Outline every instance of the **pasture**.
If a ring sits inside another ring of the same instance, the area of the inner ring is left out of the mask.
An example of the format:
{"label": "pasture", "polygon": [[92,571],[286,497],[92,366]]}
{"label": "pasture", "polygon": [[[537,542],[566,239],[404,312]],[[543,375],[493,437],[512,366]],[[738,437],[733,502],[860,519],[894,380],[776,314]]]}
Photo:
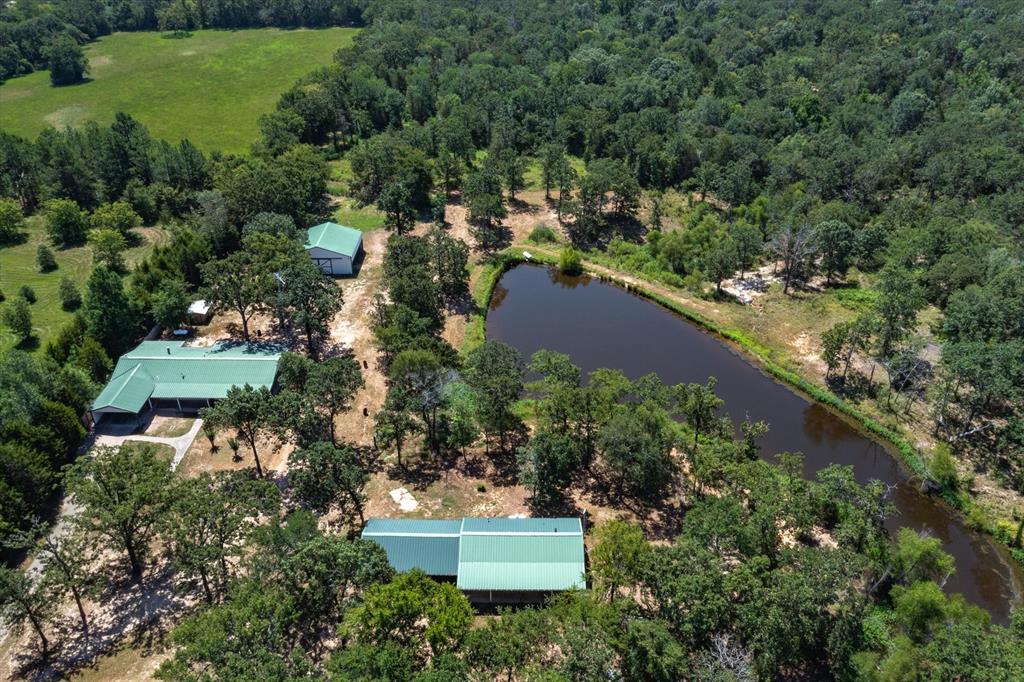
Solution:
{"label": "pasture", "polygon": [[127,112],[146,125],[154,136],[174,143],[186,137],[204,151],[245,152],[257,137],[258,116],[273,110],[280,94],[291,86],[298,78],[320,66],[329,64],[335,51],[350,44],[357,28],[298,29],[294,30],[260,29],[230,31],[210,30],[196,31],[186,38],[172,38],[157,32],[118,33],[101,38],[85,47],[90,67],[87,83],[57,88],[51,85],[48,71],[40,71],[0,84],[0,130],[32,138],[48,125],[58,127],[77,126],[91,120],[107,125],[118,111]]}

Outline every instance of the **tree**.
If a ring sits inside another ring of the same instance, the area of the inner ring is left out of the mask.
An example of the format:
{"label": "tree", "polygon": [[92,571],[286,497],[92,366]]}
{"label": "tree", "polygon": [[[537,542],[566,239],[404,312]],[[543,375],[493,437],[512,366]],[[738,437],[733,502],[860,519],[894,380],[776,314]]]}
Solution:
{"label": "tree", "polygon": [[58,268],[57,263],[52,250],[44,244],[40,244],[37,249],[36,254],[36,262],[38,270],[42,273],[49,273]]}
{"label": "tree", "polygon": [[825,271],[827,281],[831,283],[833,274],[845,275],[852,261],[856,242],[853,229],[845,222],[838,220],[829,220],[819,223],[814,230],[814,234],[817,245],[817,249],[822,258],[822,267]]}
{"label": "tree", "polygon": [[442,418],[445,402],[445,387],[452,379],[453,373],[450,367],[446,366],[436,354],[429,350],[411,348],[398,353],[390,364],[389,371],[391,403],[419,417],[430,448],[436,454],[440,454]]}
{"label": "tree", "polygon": [[564,147],[558,144],[548,144],[543,148],[541,160],[542,182],[545,192],[545,200],[549,202],[551,189],[559,187],[560,181],[571,169],[565,154]]}
{"label": "tree", "polygon": [[890,358],[896,346],[902,342],[913,330],[916,324],[917,312],[925,304],[920,289],[909,272],[896,266],[888,266],[882,270],[877,286],[879,294],[874,306],[874,311],[877,321],[878,352],[881,358]]}
{"label": "tree", "polygon": [[21,232],[24,222],[21,206],[15,199],[4,198],[0,198],[0,244],[9,244],[18,241],[21,237]]}
{"label": "tree", "polygon": [[242,386],[233,386],[229,388],[226,397],[216,403],[211,407],[200,410],[200,417],[221,428],[233,428],[251,450],[254,458],[257,476],[262,479],[264,475],[257,446],[261,438],[274,436],[275,430],[274,396],[266,386],[255,388],[248,384]]}
{"label": "tree", "polygon": [[360,528],[365,522],[364,510],[367,497],[362,489],[369,480],[369,474],[360,461],[357,451],[348,444],[335,445],[322,442],[295,450],[289,458],[289,479],[298,499],[305,505],[323,515],[334,506],[338,509],[343,519],[351,520],[353,513],[358,516]]}
{"label": "tree", "polygon": [[15,297],[4,305],[2,312],[3,322],[19,342],[26,340],[32,335],[32,316],[29,304],[23,297]]}
{"label": "tree", "polygon": [[620,520],[612,520],[598,525],[594,530],[595,543],[590,558],[590,568],[595,591],[600,595],[610,600],[618,599],[621,588],[629,590],[640,581],[643,568],[651,552],[651,548],[640,527]]}
{"label": "tree", "polygon": [[183,574],[199,581],[207,603],[213,603],[227,592],[237,564],[245,553],[245,543],[257,525],[260,514],[274,513],[279,503],[279,493],[273,483],[255,480],[246,472],[222,472],[212,474],[204,472],[197,478],[185,479],[176,486],[173,503],[164,524],[169,553],[176,569]]}
{"label": "tree", "polygon": [[49,655],[49,641],[43,629],[56,614],[58,604],[40,583],[34,581],[24,573],[16,569],[0,566],[0,620],[6,627],[19,628],[27,621],[40,640],[42,657],[45,661]]}
{"label": "tree", "polygon": [[122,446],[117,448],[101,447],[95,449],[92,457],[79,459],[66,473],[66,486],[82,509],[74,521],[84,532],[105,538],[113,548],[125,554],[134,581],[141,586],[148,556],[159,527],[173,499],[173,473],[165,460],[156,456],[153,449],[147,447]]}
{"label": "tree", "polygon": [[377,206],[385,215],[385,225],[399,235],[406,234],[414,227],[417,215],[410,191],[404,184],[394,183],[384,187],[377,199]]}
{"label": "tree", "polygon": [[869,315],[861,315],[853,320],[839,323],[822,333],[822,358],[826,363],[826,377],[831,376],[842,365],[841,381],[845,381],[854,355],[859,352],[864,352],[867,348],[874,322]]}
{"label": "tree", "polygon": [[281,276],[283,283],[277,295],[276,304],[284,309],[289,325],[299,330],[305,338],[307,351],[311,358],[317,358],[324,342],[329,336],[331,323],[336,314],[341,310],[343,303],[341,290],[333,280],[324,274],[322,270],[309,259],[304,257],[285,270]]}
{"label": "tree", "polygon": [[200,268],[206,285],[202,291],[202,296],[209,302],[214,313],[230,311],[239,314],[241,321],[243,338],[247,343],[250,339],[249,323],[253,315],[265,309],[265,301],[272,288],[272,273],[247,250],[237,251],[222,259],[203,264]]}
{"label": "tree", "polygon": [[365,591],[362,603],[350,611],[346,620],[346,629],[354,634],[358,641],[380,647],[389,642],[416,649],[418,644],[425,640],[433,655],[456,651],[468,632],[474,615],[467,599],[454,585],[436,583],[417,569],[397,575],[390,583],[374,585]]}
{"label": "tree", "polygon": [[622,668],[625,679],[631,682],[671,682],[686,678],[688,670],[687,652],[676,640],[664,622],[657,620],[643,620],[639,619],[630,621],[626,627]]}
{"label": "tree", "polygon": [[735,246],[736,260],[736,265],[740,270],[741,280],[744,276],[745,271],[750,269],[755,265],[762,253],[763,245],[760,232],[756,227],[745,222],[736,223],[731,231],[732,240]]}
{"label": "tree", "polygon": [[189,302],[188,292],[183,282],[176,279],[165,279],[153,295],[151,302],[153,317],[157,324],[167,329],[175,329],[185,318]]}
{"label": "tree", "polygon": [[250,579],[237,584],[225,602],[191,616],[175,629],[171,637],[175,650],[174,656],[162,664],[155,674],[158,679],[170,681],[193,680],[215,675],[220,679],[243,680],[288,680],[307,676],[311,671],[312,664],[302,649],[296,647],[296,625],[302,621],[293,600],[280,585],[262,585]]}
{"label": "tree", "polygon": [[638,498],[652,500],[675,476],[675,464],[671,457],[673,438],[669,418],[663,409],[649,402],[617,406],[611,418],[601,430],[598,438],[604,463],[614,475],[616,497],[621,503],[627,494]]}
{"label": "tree", "polygon": [[98,597],[100,585],[97,575],[91,571],[92,564],[97,558],[96,546],[91,540],[75,529],[69,529],[61,533],[40,531],[38,535],[42,536],[42,545],[35,558],[42,564],[42,585],[55,601],[70,594],[75,602],[82,628],[83,633],[89,634],[89,622],[84,605],[85,598]]}
{"label": "tree", "polygon": [[704,257],[704,272],[716,285],[716,290],[720,295],[722,280],[733,275],[737,265],[738,258],[735,245],[729,236],[725,236],[714,244]]}
{"label": "tree", "polygon": [[90,218],[90,224],[93,230],[103,229],[115,231],[126,237],[132,228],[141,225],[142,219],[132,208],[130,204],[125,201],[115,201],[117,202],[103,204],[97,207],[93,212]]}
{"label": "tree", "polygon": [[524,174],[526,167],[526,161],[516,151],[510,148],[505,148],[495,153],[495,162],[505,186],[508,190],[510,200],[514,202],[516,192],[525,188]]}
{"label": "tree", "polygon": [[467,207],[469,220],[475,224],[474,237],[481,249],[489,250],[495,247],[501,238],[495,228],[495,223],[508,215],[502,202],[501,179],[493,164],[484,163],[480,168],[470,173],[464,189],[464,201]]}
{"label": "tree", "polygon": [[46,221],[46,227],[51,243],[56,246],[64,247],[80,245],[86,240],[87,228],[87,213],[81,210],[75,201],[68,199],[52,199],[44,203],[43,210]]}
{"label": "tree", "polygon": [[124,290],[122,279],[117,273],[105,267],[100,266],[94,269],[87,283],[84,310],[84,314],[90,334],[99,341],[111,356],[119,356],[136,338],[138,330],[138,315],[135,307]]}
{"label": "tree", "polygon": [[68,275],[64,275],[61,279],[58,285],[58,297],[61,302],[61,307],[66,311],[72,311],[81,306],[82,300],[81,294],[78,289],[77,285],[72,277]]}
{"label": "tree", "polygon": [[694,450],[698,444],[700,433],[711,433],[717,424],[717,413],[724,402],[713,392],[718,380],[714,377],[710,377],[705,385],[695,384],[678,388],[679,395],[677,399],[683,414],[694,433]]}
{"label": "tree", "polygon": [[118,273],[124,269],[123,254],[127,247],[127,243],[122,233],[109,229],[92,229],[88,235],[88,241],[92,249],[94,262]]}
{"label": "tree", "polygon": [[770,248],[774,256],[782,262],[784,274],[784,293],[788,293],[791,286],[794,281],[804,280],[809,277],[813,269],[813,260],[815,253],[813,233],[805,224],[788,223],[774,237],[771,243]]}
{"label": "tree", "polygon": [[69,34],[61,34],[52,40],[44,50],[47,63],[50,73],[50,79],[53,86],[63,86],[81,82],[89,69],[88,62],[80,45]]}
{"label": "tree", "polygon": [[444,300],[450,305],[456,304],[466,299],[469,294],[469,270],[468,266],[469,248],[465,242],[458,238],[450,236],[442,230],[435,228],[428,235],[439,292]]}
{"label": "tree", "polygon": [[98,341],[86,335],[72,353],[69,362],[82,370],[94,381],[101,383],[106,381],[113,367],[111,360]]}
{"label": "tree", "polygon": [[523,390],[524,365],[516,349],[499,342],[488,340],[470,352],[466,358],[464,376],[466,383],[473,389],[476,396],[477,417],[485,434],[498,437],[500,450],[507,453],[509,436],[520,428],[521,422],[511,409]]}
{"label": "tree", "polygon": [[310,366],[303,390],[304,396],[309,399],[312,408],[322,415],[328,426],[328,431],[333,444],[338,445],[335,430],[335,423],[340,415],[350,409],[356,393],[365,383],[357,360],[351,356],[342,356],[328,359]]}
{"label": "tree", "polygon": [[252,234],[261,233],[275,235],[283,235],[298,241],[305,239],[305,234],[298,229],[292,217],[275,213],[264,212],[254,215],[242,228],[243,239]]}
{"label": "tree", "polygon": [[580,463],[581,457],[575,442],[569,434],[543,429],[536,432],[527,444],[517,454],[520,481],[531,490],[535,506],[542,507],[559,501],[565,490],[571,483],[572,476]]}

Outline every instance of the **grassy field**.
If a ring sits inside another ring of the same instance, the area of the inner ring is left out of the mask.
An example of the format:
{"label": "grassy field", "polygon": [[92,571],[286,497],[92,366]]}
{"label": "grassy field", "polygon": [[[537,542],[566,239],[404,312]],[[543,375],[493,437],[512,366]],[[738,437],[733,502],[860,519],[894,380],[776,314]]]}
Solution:
{"label": "grassy field", "polygon": [[91,80],[80,85],[52,88],[47,70],[11,80],[0,87],[0,129],[31,138],[46,126],[74,126],[92,120],[108,124],[118,110],[129,113],[146,125],[155,136],[174,142],[186,136],[205,151],[243,152],[257,137],[257,117],[274,109],[278,96],[301,76],[330,61],[336,49],[349,45],[357,29],[334,28],[313,30],[281,30],[197,31],[187,38],[169,38],[155,32],[122,33],[106,36],[87,46]]}
{"label": "grassy field", "polygon": [[[84,285],[92,268],[91,250],[86,246],[67,249],[53,249],[59,268],[49,273],[40,273],[35,262],[38,244],[47,242],[42,217],[35,216],[26,221],[27,239],[21,244],[0,248],[0,290],[9,299],[17,295],[19,287],[26,284],[34,288],[38,301],[31,306],[35,339],[27,348],[42,347],[48,338],[55,333],[71,318],[73,313],[62,310],[57,292],[59,282],[66,273],[75,279],[84,295]],[[139,228],[134,231],[141,237],[140,244],[128,250],[125,259],[129,267],[145,258],[152,250],[154,245],[167,239],[163,228]],[[15,339],[5,327],[0,332],[0,353],[15,346]]]}

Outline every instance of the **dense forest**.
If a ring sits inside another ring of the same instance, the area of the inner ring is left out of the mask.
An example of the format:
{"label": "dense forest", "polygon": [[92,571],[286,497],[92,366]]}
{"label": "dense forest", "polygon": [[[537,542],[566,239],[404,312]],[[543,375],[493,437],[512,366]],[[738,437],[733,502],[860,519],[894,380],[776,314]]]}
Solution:
{"label": "dense forest", "polygon": [[[172,632],[174,655],[159,668],[160,679],[516,680],[1019,679],[1024,676],[1024,619],[1019,611],[1006,627],[940,588],[954,567],[938,540],[882,527],[893,511],[883,485],[859,485],[849,470],[833,466],[804,481],[799,454],[782,454],[779,466],[758,460],[757,438],[770,424],[723,424],[713,383],[672,386],[603,369],[586,378],[565,356],[543,352],[529,359],[494,341],[455,348],[443,335],[445,318],[472,305],[469,276],[471,247],[493,269],[510,237],[503,220],[535,171],[558,224],[537,241],[565,239],[562,269],[576,270],[583,258],[722,302],[721,284],[736,272],[773,264],[788,292],[845,285],[851,271],[868,281],[857,314],[821,338],[829,390],[852,401],[872,400],[894,415],[924,413],[938,445],[928,459],[926,484],[955,501],[964,484],[955,464],[989,474],[1009,490],[1024,491],[1024,9],[1014,0],[831,2],[694,0],[676,2],[388,1],[301,3],[60,1],[43,4],[19,2],[0,10],[0,79],[70,62],[71,80],[84,74],[80,45],[109,31],[364,24],[353,45],[284,94],[247,155],[204,154],[189,142],[156,140],[130,115],[24,139],[0,131],[0,241],[18,243],[26,216],[41,215],[53,249],[89,243],[96,263],[83,292],[62,283],[61,303],[77,315],[37,353],[13,350],[0,361],[0,532],[12,551],[33,547],[58,494],[70,490],[83,507],[73,532],[39,547],[44,581],[8,568],[0,573],[3,619],[34,630],[45,660],[55,599],[74,599],[84,638],[91,624],[82,600],[168,584],[197,604]],[[600,496],[614,508],[677,518],[672,541],[650,545],[639,525],[615,519],[596,524],[589,540],[589,589],[473,626],[473,609],[458,590],[414,572],[395,575],[378,547],[355,538],[365,516],[367,481],[385,464],[449,467],[473,447],[484,451],[506,478],[525,485],[537,514],[573,513],[569,490]],[[86,434],[78,420],[122,353],[154,325],[174,329],[197,294],[239,319],[246,342],[252,317],[267,316],[295,342],[282,361],[279,393],[240,388],[204,413],[211,447],[216,433],[229,431],[236,456],[253,458],[253,470],[177,479],[151,451],[126,447],[71,464]],[[350,409],[366,368],[330,347],[328,322],[343,304],[339,292],[300,249],[305,227],[328,217],[329,164],[341,160],[352,170],[345,191],[361,205],[378,207],[389,231],[372,331],[387,398],[373,418],[373,451],[345,442],[334,425]],[[136,225],[168,225],[169,239],[133,269],[121,258]],[[287,481],[267,481],[259,449],[268,441],[293,445]],[[5,292],[3,322],[20,337],[33,334],[25,292]],[[465,206],[473,244],[447,232],[445,206]],[[1001,530],[1021,556],[1023,520]],[[679,219],[668,196],[682,193],[696,206]]]}

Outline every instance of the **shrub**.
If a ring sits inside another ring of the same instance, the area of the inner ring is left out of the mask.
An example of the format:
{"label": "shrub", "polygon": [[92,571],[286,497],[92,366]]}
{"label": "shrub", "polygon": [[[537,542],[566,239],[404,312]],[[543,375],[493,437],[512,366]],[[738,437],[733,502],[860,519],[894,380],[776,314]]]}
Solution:
{"label": "shrub", "polygon": [[958,487],[959,483],[958,475],[954,461],[949,448],[946,444],[942,443],[936,446],[929,463],[929,473],[934,480],[945,490],[955,491]]}
{"label": "shrub", "polygon": [[57,269],[57,263],[51,249],[44,244],[40,244],[37,249],[36,258],[37,267],[41,273],[47,273]]}
{"label": "shrub", "polygon": [[32,328],[31,312],[28,304],[23,298],[16,298],[5,304],[2,310],[3,323],[8,327],[11,332],[19,341],[27,338],[31,336]]}
{"label": "shrub", "polygon": [[530,232],[528,237],[528,241],[538,244],[547,243],[553,243],[557,242],[557,235],[551,228],[545,225],[539,225]]}
{"label": "shrub", "polygon": [[16,200],[5,198],[0,200],[0,243],[10,243],[18,241],[21,235],[21,230],[23,223],[23,215],[20,206]]}
{"label": "shrub", "polygon": [[58,294],[62,307],[66,311],[73,311],[80,307],[82,302],[82,296],[74,280],[70,276],[66,275],[61,278],[58,287]]}
{"label": "shrub", "polygon": [[31,286],[27,285],[22,285],[19,289],[19,296],[23,299],[30,304],[34,304],[37,300],[36,294],[34,290]]}
{"label": "shrub", "polygon": [[559,269],[566,274],[578,274],[582,272],[581,253],[572,247],[566,247],[561,252],[559,258]]}

